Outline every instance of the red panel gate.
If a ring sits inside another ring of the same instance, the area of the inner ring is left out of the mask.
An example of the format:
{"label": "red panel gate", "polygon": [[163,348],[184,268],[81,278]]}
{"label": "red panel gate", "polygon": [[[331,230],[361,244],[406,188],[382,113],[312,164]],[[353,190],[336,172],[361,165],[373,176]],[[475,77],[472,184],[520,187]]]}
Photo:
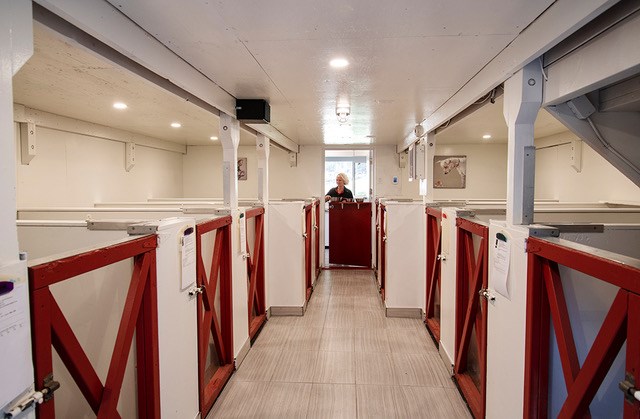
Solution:
{"label": "red panel gate", "polygon": [[[53,374],[52,347],[54,347],[91,408],[99,418],[120,418],[117,407],[134,332],[136,332],[138,418],[159,418],[160,414],[156,271],[156,258],[157,236],[147,236],[119,244],[91,251],[29,268],[34,356],[35,384],[38,389],[44,388],[45,382]],[[49,286],[89,272],[130,258],[134,258],[134,267],[105,383],[103,384],[51,292]],[[52,398],[37,407],[38,418],[55,418],[54,399]]]}
{"label": "red panel gate", "polygon": [[380,207],[380,234],[381,238],[380,245],[380,291],[383,302],[385,299],[385,294],[386,266],[386,219],[386,209],[385,205],[381,204]]}
{"label": "red panel gate", "polygon": [[427,240],[426,247],[426,306],[425,323],[437,343],[440,339],[440,303],[441,273],[440,264],[441,234],[441,222],[442,214],[441,209],[427,207],[425,211],[427,216],[426,229],[426,236]]}
{"label": "red panel gate", "polygon": [[305,216],[304,249],[305,288],[306,290],[306,302],[310,299],[311,294],[313,290],[312,275],[312,230],[313,226],[312,219],[312,215],[313,203],[304,206]]}
{"label": "red panel gate", "polygon": [[321,270],[320,257],[320,233],[319,229],[320,217],[320,200],[314,200],[315,214],[315,223],[313,226],[314,237],[315,249],[315,277],[317,278]]}
{"label": "red panel gate", "polygon": [[[527,242],[528,262],[527,289],[527,314],[525,362],[524,418],[544,418],[548,417],[550,324],[553,323],[567,391],[567,395],[558,417],[567,418],[590,416],[589,406],[622,346],[626,342],[626,377],[619,377],[620,382],[637,391],[640,383],[640,334],[637,329],[640,319],[640,268],[601,256],[597,256],[586,249],[571,248],[568,242],[560,239],[544,240],[530,237]],[[620,288],[581,367],[579,362],[558,265],[573,269]],[[628,391],[624,402],[624,418],[640,418],[640,403]]]}
{"label": "red panel gate", "polygon": [[[197,268],[197,284],[203,292],[198,295],[197,315],[198,321],[198,359],[200,408],[201,416],[205,417],[234,370],[233,333],[232,282],[231,265],[231,216],[219,218],[196,224]],[[203,255],[203,235],[215,232],[215,240],[210,270],[208,277],[205,267]],[[216,301],[220,302],[216,309]]]}
{"label": "red panel gate", "polygon": [[250,219],[254,219],[254,233],[253,253],[250,249],[249,235],[247,235],[246,249],[249,256],[247,260],[248,284],[249,336],[252,341],[260,328],[266,320],[266,314],[264,270],[264,208],[252,208],[246,212],[246,222],[248,223]]}
{"label": "red panel gate", "polygon": [[[480,289],[487,289],[488,273],[488,227],[463,218],[457,218],[456,279],[456,352],[454,370],[454,376],[475,418],[483,418],[485,414],[486,373],[487,300],[479,297]],[[476,245],[474,248],[474,236]]]}

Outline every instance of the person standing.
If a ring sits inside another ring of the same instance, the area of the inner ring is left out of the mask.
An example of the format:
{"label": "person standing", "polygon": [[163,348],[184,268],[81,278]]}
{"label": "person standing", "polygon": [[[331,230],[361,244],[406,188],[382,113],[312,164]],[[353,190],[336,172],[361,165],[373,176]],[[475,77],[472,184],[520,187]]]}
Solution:
{"label": "person standing", "polygon": [[336,177],[336,182],[337,186],[329,190],[325,196],[325,201],[328,201],[332,198],[340,198],[341,201],[346,199],[353,200],[353,193],[349,189],[345,187],[349,182],[348,176],[344,173],[339,173]]}

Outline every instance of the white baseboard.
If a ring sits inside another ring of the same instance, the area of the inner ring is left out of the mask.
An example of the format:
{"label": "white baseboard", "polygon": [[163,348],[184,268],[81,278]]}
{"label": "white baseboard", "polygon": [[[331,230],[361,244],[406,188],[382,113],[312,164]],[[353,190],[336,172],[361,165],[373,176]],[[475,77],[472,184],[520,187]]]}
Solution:
{"label": "white baseboard", "polygon": [[439,345],[439,354],[448,372],[452,377],[454,373],[453,370],[454,364],[453,366],[453,361],[442,344],[441,342]]}
{"label": "white baseboard", "polygon": [[235,365],[236,369],[239,368],[248,353],[250,349],[250,339],[247,339],[241,348],[236,358],[235,359]]}

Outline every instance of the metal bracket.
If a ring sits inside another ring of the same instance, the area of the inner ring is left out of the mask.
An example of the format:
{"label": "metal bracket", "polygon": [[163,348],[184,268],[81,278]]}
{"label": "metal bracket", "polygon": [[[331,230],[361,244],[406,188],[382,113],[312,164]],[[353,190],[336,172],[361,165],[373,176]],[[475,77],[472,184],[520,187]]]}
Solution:
{"label": "metal bracket", "polygon": [[36,404],[41,404],[53,398],[53,393],[60,388],[60,383],[53,380],[53,374],[51,373],[43,379],[44,388],[38,391],[31,392],[28,396],[13,406],[8,411],[4,411],[4,418],[6,419],[15,418],[35,403]]}
{"label": "metal bracket", "polygon": [[438,260],[442,260],[442,261],[446,260],[446,256],[443,254],[439,254],[436,259]]}
{"label": "metal bracket", "polygon": [[132,224],[127,227],[127,233],[130,235],[141,235],[156,234],[158,227],[157,225],[152,225],[145,223],[140,223],[138,224]]}
{"label": "metal bracket", "polygon": [[198,286],[200,287],[195,287],[188,292],[189,296],[193,297],[204,292],[205,287],[203,286]]}
{"label": "metal bracket", "polygon": [[559,237],[559,229],[551,226],[537,224],[533,224],[529,226],[529,237]]}
{"label": "metal bracket", "polygon": [[490,289],[480,289],[478,293],[481,298],[484,298],[491,302],[494,302],[496,298],[489,290]]}
{"label": "metal bracket", "polygon": [[640,401],[640,389],[635,388],[635,379],[632,373],[626,372],[625,376],[625,380],[619,383],[619,388],[624,394],[626,401],[632,404],[636,402],[636,401]]}

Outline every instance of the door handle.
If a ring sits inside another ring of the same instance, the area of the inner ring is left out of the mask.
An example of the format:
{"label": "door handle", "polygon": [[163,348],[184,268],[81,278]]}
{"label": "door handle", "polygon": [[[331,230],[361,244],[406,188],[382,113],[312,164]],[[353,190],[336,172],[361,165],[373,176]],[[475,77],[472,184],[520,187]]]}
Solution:
{"label": "door handle", "polygon": [[202,294],[204,290],[205,287],[203,286],[199,286],[201,287],[195,287],[188,292],[189,296],[193,297],[199,294]]}
{"label": "door handle", "polygon": [[446,260],[446,256],[442,254],[438,254],[440,255],[437,255],[437,260],[442,260],[442,261]]}

